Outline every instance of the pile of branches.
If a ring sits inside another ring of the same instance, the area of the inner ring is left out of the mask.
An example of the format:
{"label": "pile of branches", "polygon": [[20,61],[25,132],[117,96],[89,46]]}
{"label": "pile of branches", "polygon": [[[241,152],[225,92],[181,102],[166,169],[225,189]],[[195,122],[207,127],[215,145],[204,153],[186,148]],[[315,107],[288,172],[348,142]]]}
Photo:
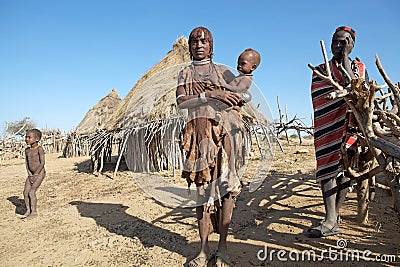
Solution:
{"label": "pile of branches", "polygon": [[15,158],[23,158],[26,145],[23,141],[19,140],[14,136],[12,137],[7,137],[0,140],[0,157],[1,161],[10,159]]}
{"label": "pile of branches", "polygon": [[[357,179],[361,188],[365,188],[373,176],[381,172],[383,173],[390,188],[394,204],[394,208],[397,213],[398,218],[400,219],[400,117],[400,83],[395,84],[391,81],[383,68],[377,55],[376,56],[376,65],[388,88],[385,93],[384,89],[386,85],[380,86],[374,81],[367,82],[362,78],[358,78],[352,79],[350,88],[344,88],[333,80],[330,70],[325,48],[323,41],[321,41],[321,45],[327,71],[326,75],[318,71],[310,63],[309,66],[314,72],[319,77],[330,82],[335,89],[328,97],[332,99],[338,97],[343,97],[357,120],[358,128],[357,138],[361,141],[361,147],[368,152],[362,167],[356,171],[349,163],[345,161],[345,167],[348,173]],[[359,221],[362,222],[366,220],[367,214],[366,209],[368,204],[359,202]],[[364,196],[364,199],[369,199]]]}
{"label": "pile of branches", "polygon": [[[302,120],[295,115],[292,119],[288,120],[287,107],[286,105],[286,114],[283,114],[281,110],[279,101],[279,97],[277,97],[277,101],[279,116],[279,122],[275,122],[275,126],[276,136],[278,137],[284,133],[286,138],[287,142],[291,142],[289,140],[289,136],[288,132],[293,130],[297,132],[297,136],[299,139],[301,145],[302,143],[302,133],[304,133],[308,135],[313,135],[313,127],[310,127],[305,124]],[[284,119],[285,117],[285,121],[284,123]]]}
{"label": "pile of branches", "polygon": [[[1,161],[10,159],[15,158],[24,158],[25,154],[25,149],[27,146],[24,140],[19,137],[18,138],[16,133],[10,136],[5,136],[0,139],[0,157]],[[42,137],[39,143],[47,153],[56,153],[61,152],[62,148],[66,141],[66,137],[62,134],[60,130],[42,130]]]}

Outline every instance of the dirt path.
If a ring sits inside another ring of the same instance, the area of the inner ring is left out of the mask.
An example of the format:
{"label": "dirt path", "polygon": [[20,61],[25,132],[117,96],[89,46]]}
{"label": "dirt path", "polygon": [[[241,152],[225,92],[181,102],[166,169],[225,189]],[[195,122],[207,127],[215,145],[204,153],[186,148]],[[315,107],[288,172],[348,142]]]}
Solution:
{"label": "dirt path", "polygon": [[[20,219],[25,210],[22,193],[26,173],[24,163],[22,159],[6,161],[0,168],[1,194],[0,205],[1,210],[0,221],[1,236],[0,249],[0,266],[183,266],[199,247],[196,223],[193,210],[188,208],[170,208],[155,201],[140,189],[128,171],[121,172],[114,180],[104,175],[96,177],[86,173],[88,158],[63,159],[51,153],[46,159],[47,176],[38,192],[39,217],[28,222]],[[228,240],[231,259],[237,266],[322,266],[400,266],[399,252],[400,226],[393,212],[390,196],[382,188],[377,191],[376,201],[371,204],[369,225],[362,227],[355,222],[356,210],[356,193],[349,194],[342,216],[344,220],[341,225],[342,235],[321,239],[309,239],[302,234],[310,225],[322,219],[323,207],[319,189],[313,178],[315,162],[312,145],[285,145],[285,154],[277,152],[270,174],[258,190],[252,194],[245,190],[238,199]],[[301,251],[314,250],[318,258],[323,250],[336,249],[338,258],[342,255],[342,260],[330,261],[327,252],[322,262],[301,260]],[[367,262],[362,259],[362,252],[371,251],[369,258],[373,259],[379,254],[396,255],[397,263]],[[346,262],[345,251],[338,248],[336,243],[340,239],[347,241],[347,251],[359,251],[361,262],[351,262],[351,254]],[[273,250],[284,250],[287,262],[280,261],[276,252],[272,254],[273,260],[259,260],[256,255],[264,256],[265,245],[269,254]],[[217,234],[211,234],[211,248],[216,248]],[[308,149],[310,153],[294,154],[299,148]],[[290,260],[300,254],[298,262]]]}

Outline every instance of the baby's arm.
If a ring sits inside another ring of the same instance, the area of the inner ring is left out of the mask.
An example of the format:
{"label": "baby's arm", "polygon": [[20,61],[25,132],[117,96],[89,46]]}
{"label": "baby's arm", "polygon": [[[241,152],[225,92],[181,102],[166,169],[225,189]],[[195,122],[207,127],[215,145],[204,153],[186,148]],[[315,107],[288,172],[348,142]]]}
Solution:
{"label": "baby's arm", "polygon": [[243,101],[240,102],[244,102],[246,103],[251,101],[252,97],[248,90],[251,86],[252,82],[252,76],[250,75],[242,75],[235,77],[232,72],[228,70],[225,66],[221,65],[220,64],[220,68],[217,72],[217,73],[219,77],[220,85],[227,90],[236,93]]}
{"label": "baby's arm", "polygon": [[251,87],[252,81],[252,76],[237,76],[233,81],[228,84],[222,85],[224,87],[228,90],[233,91],[231,92],[243,93],[247,92],[247,90]]}
{"label": "baby's arm", "polygon": [[222,84],[222,86],[226,89],[230,91],[235,92],[240,94],[244,102],[247,103],[251,101],[252,97],[248,90],[251,86],[252,82],[252,76],[238,76],[232,81],[228,84]]}

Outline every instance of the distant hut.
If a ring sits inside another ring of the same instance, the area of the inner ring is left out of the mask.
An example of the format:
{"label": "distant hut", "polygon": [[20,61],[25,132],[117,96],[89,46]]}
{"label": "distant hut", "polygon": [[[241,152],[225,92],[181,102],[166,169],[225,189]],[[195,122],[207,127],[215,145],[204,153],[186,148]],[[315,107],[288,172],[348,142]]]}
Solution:
{"label": "distant hut", "polygon": [[[105,146],[110,140],[117,138],[121,140],[119,147],[120,152],[114,174],[116,174],[121,158],[124,157],[129,170],[137,172],[142,172],[180,169],[183,164],[183,155],[178,142],[180,133],[185,126],[185,119],[177,110],[176,99],[175,95],[179,71],[191,62],[188,46],[188,42],[185,37],[181,37],[173,44],[173,48],[162,60],[147,71],[131,90],[123,101],[119,104],[114,113],[105,124],[108,132],[100,132],[93,139],[96,148],[92,150],[95,160],[100,162],[100,166],[103,166],[104,155],[108,153],[109,147]],[[250,136],[252,132],[256,133],[263,130],[253,130],[253,125],[263,125],[267,127],[268,121],[254,106],[247,106],[242,113]],[[251,137],[247,146],[251,146]]]}
{"label": "distant hut", "polygon": [[111,117],[122,100],[119,95],[117,91],[113,88],[109,94],[103,98],[92,108],[87,112],[85,116],[75,129],[75,132],[82,134],[89,134],[95,132],[100,129],[104,129],[109,118]]}
{"label": "distant hut", "polygon": [[65,148],[63,153],[64,157],[71,157],[87,155],[89,154],[90,144],[90,136],[99,131],[104,130],[106,122],[116,109],[118,105],[122,100],[119,95],[116,89],[112,89],[110,93],[99,101],[99,102],[88,111],[85,116],[76,128],[68,134],[67,141]]}

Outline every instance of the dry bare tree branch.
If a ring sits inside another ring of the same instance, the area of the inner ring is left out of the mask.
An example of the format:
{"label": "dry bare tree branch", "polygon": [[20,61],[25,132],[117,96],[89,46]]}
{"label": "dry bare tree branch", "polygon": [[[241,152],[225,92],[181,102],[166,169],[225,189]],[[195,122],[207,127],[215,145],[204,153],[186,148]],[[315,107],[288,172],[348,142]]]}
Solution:
{"label": "dry bare tree branch", "polygon": [[348,90],[343,88],[340,84],[333,79],[330,68],[328,58],[323,39],[322,41],[321,39],[320,44],[324,59],[326,71],[326,75],[322,73],[318,70],[310,63],[308,65],[310,69],[312,69],[313,73],[322,79],[329,82],[335,89],[333,92],[329,93],[326,97],[328,99],[334,99],[339,97],[343,97],[348,94]]}

